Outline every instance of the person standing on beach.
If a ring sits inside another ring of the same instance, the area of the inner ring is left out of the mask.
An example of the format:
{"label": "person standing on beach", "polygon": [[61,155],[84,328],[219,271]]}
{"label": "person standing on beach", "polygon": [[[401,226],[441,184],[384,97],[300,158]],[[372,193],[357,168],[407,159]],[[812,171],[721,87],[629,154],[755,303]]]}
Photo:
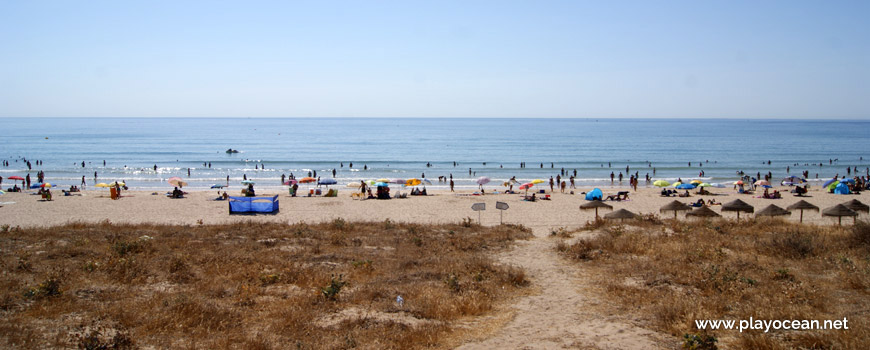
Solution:
{"label": "person standing on beach", "polygon": [[81,186],[84,187],[86,186],[86,183],[85,176],[82,176]]}
{"label": "person standing on beach", "polygon": [[549,184],[551,189],[551,193],[555,192],[554,191],[554,180],[552,176],[549,179]]}
{"label": "person standing on beach", "polygon": [[333,179],[336,175],[337,173],[337,172],[335,168],[332,170]]}
{"label": "person standing on beach", "polygon": [[572,176],[569,178],[570,182],[570,188],[572,189],[576,189],[575,184],[575,176]]}
{"label": "person standing on beach", "polygon": [[615,182],[614,181],[614,174],[612,171],[610,175],[611,183]]}
{"label": "person standing on beach", "polygon": [[281,184],[284,184],[285,182],[285,174],[282,174],[281,177]]}
{"label": "person standing on beach", "polygon": [[26,177],[26,189],[29,189],[31,185],[31,179],[29,174],[27,174]]}
{"label": "person standing on beach", "polygon": [[98,176],[97,171],[95,171],[94,176],[94,181],[96,184]]}
{"label": "person standing on beach", "polygon": [[451,176],[450,181],[449,185],[450,183],[450,191],[453,192],[454,192],[454,182],[452,178],[452,174]]}
{"label": "person standing on beach", "polygon": [[156,163],[153,167],[153,169],[156,173],[157,169],[157,167]]}
{"label": "person standing on beach", "polygon": [[190,168],[187,168],[187,174],[189,178],[191,176],[191,172]]}
{"label": "person standing on beach", "polygon": [[564,181],[563,180],[560,184],[561,189],[561,193],[565,193],[566,186],[566,182]]}
{"label": "person standing on beach", "polygon": [[623,181],[623,175],[621,171],[618,175],[618,179],[620,183],[621,182]]}

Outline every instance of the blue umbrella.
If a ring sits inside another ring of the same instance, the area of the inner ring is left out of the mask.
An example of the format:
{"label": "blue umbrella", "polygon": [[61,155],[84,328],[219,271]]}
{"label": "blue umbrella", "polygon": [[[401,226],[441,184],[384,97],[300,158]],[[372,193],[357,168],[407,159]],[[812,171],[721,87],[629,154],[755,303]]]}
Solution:
{"label": "blue umbrella", "polygon": [[218,189],[226,187],[226,185],[216,184],[211,186],[212,189]]}
{"label": "blue umbrella", "polygon": [[851,178],[847,178],[839,180],[842,183],[846,183],[855,184],[855,180]]}
{"label": "blue umbrella", "polygon": [[685,184],[681,184],[676,187],[678,189],[692,189],[696,188],[696,185],[688,183],[683,183]]}
{"label": "blue umbrella", "polygon": [[374,184],[376,185],[374,186],[379,187],[388,187],[388,184],[383,182],[378,182]]}
{"label": "blue umbrella", "polygon": [[836,181],[839,181],[836,179],[831,179],[827,181],[821,186],[823,187],[827,187],[831,184]]}
{"label": "blue umbrella", "polygon": [[318,182],[318,185],[333,185],[337,184],[337,181],[334,179],[329,178],[327,179],[323,179]]}

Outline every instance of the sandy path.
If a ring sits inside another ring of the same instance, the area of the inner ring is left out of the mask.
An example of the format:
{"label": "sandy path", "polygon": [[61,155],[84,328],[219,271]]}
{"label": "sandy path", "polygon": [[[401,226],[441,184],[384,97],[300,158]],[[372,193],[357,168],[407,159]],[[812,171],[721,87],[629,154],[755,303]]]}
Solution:
{"label": "sandy path", "polygon": [[559,256],[554,249],[557,240],[548,237],[549,229],[537,226],[534,239],[521,242],[511,251],[498,256],[501,262],[524,268],[533,286],[541,290],[538,294],[520,298],[514,305],[515,317],[493,336],[482,341],[465,344],[458,349],[546,349],[569,348],[630,349],[650,349],[661,348],[654,332],[627,323],[618,315],[606,315],[592,310],[594,305],[599,304],[599,299],[585,290],[591,280],[585,277],[576,265],[571,264]]}

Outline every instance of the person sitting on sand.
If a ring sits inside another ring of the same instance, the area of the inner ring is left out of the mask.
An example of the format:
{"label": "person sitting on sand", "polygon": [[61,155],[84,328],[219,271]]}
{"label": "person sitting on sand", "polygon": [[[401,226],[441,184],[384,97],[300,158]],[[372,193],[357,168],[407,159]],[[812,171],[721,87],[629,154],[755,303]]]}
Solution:
{"label": "person sitting on sand", "polygon": [[183,192],[176,187],[175,187],[172,193],[172,198],[183,198]]}
{"label": "person sitting on sand", "polygon": [[712,206],[713,205],[721,205],[721,203],[717,202],[713,199],[709,199],[711,200],[708,200],[707,204]]}
{"label": "person sitting on sand", "polygon": [[691,197],[691,196],[688,190],[686,190],[684,194],[678,194],[678,197]]}
{"label": "person sitting on sand", "polygon": [[701,207],[705,205],[704,200],[700,198],[699,197],[698,201],[691,205],[694,207]]}
{"label": "person sitting on sand", "polygon": [[253,186],[253,184],[249,184],[247,189],[246,194],[247,197],[251,197],[255,196],[255,192]]}
{"label": "person sitting on sand", "polygon": [[424,189],[419,193],[424,196],[428,195],[427,194],[427,190],[426,192],[425,186]]}
{"label": "person sitting on sand", "polygon": [[772,196],[773,199],[778,199],[782,198],[781,195],[781,193],[777,190],[775,190]]}

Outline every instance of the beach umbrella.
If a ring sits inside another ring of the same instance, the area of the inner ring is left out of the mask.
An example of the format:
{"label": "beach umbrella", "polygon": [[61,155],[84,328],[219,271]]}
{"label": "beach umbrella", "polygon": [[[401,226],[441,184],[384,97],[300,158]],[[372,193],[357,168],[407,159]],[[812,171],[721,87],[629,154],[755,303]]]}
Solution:
{"label": "beach umbrella", "polygon": [[666,187],[670,185],[671,184],[667,181],[663,180],[657,180],[653,182],[653,185],[659,187]]}
{"label": "beach umbrella", "polygon": [[769,181],[765,180],[759,180],[754,183],[755,186],[771,186],[771,184]]}
{"label": "beach umbrella", "polygon": [[744,182],[741,180],[739,180],[733,183],[735,185],[744,185]]}
{"label": "beach umbrella", "polygon": [[803,200],[800,200],[800,201],[787,207],[788,210],[799,210],[800,212],[800,221],[802,224],[803,211],[806,210],[812,210],[819,211],[819,207],[816,206],[810,203]]}
{"label": "beach umbrella", "polygon": [[177,187],[182,187],[188,184],[179,177],[172,177],[167,180],[167,182],[170,184]]}
{"label": "beach umbrella", "polygon": [[240,182],[242,183],[240,184],[247,185],[251,185],[256,183],[252,180],[244,180]]}
{"label": "beach umbrella", "polygon": [[328,187],[329,185],[333,185],[337,184],[337,181],[334,179],[329,178],[327,179],[323,179],[318,182],[318,186],[323,185]]}
{"label": "beach umbrella", "polygon": [[38,186],[44,188],[49,187],[47,188],[53,187],[53,185],[49,183],[43,183]]}
{"label": "beach umbrella", "polygon": [[376,182],[374,185],[377,187],[388,187],[389,185],[388,183],[384,182]]}
{"label": "beach umbrella", "polygon": [[852,200],[841,204],[854,211],[858,212],[862,211],[868,213],[870,213],[870,206],[867,205],[855,199]]}
{"label": "beach umbrella", "polygon": [[304,177],[300,179],[299,178],[299,183],[313,183],[317,181],[317,179],[312,177]]}
{"label": "beach umbrella", "polygon": [[213,189],[221,189],[228,186],[221,184],[215,184],[210,187]]}
{"label": "beach umbrella", "polygon": [[94,187],[105,188],[113,187],[108,184],[104,183],[97,183],[99,184],[94,185]]}
{"label": "beach umbrella", "polygon": [[788,176],[790,177],[783,178],[781,182],[781,185],[786,186],[792,186],[797,184],[801,184],[806,182],[806,180],[797,176]]}
{"label": "beach umbrella", "polygon": [[621,209],[604,215],[605,220],[606,219],[618,219],[622,220],[627,219],[632,219],[637,217],[637,214],[634,213],[625,209]]}
{"label": "beach umbrella", "polygon": [[607,209],[611,209],[611,211],[613,207],[601,201],[597,200],[593,201],[590,201],[583,204],[578,207],[582,210],[595,210],[595,215],[597,221],[599,219],[598,212],[599,208]]}
{"label": "beach umbrella", "polygon": [[406,182],[406,180],[402,179],[392,179],[392,180],[388,182],[388,183],[404,185]]}
{"label": "beach umbrella", "polygon": [[[423,179],[423,183],[427,184],[432,185],[432,182],[428,179]],[[425,185],[424,186],[425,188]]]}
{"label": "beach umbrella", "polygon": [[693,184],[689,183],[690,184],[681,184],[675,187],[678,189],[693,189],[697,187]]}
{"label": "beach umbrella", "polygon": [[346,187],[351,188],[359,188],[363,185],[361,183],[357,182],[351,182],[346,185]]}
{"label": "beach umbrella", "polygon": [[845,178],[840,180],[840,183],[855,184],[855,180],[851,178]]}
{"label": "beach umbrella", "polygon": [[687,216],[702,217],[719,217],[722,216],[718,213],[717,213],[708,207],[706,206],[702,206],[691,211],[686,214]]}
{"label": "beach umbrella", "polygon": [[11,176],[6,179],[13,180],[19,180],[23,181],[26,179],[19,176]]}
{"label": "beach umbrella", "polygon": [[679,181],[672,183],[671,186],[676,188],[678,186],[682,185],[683,183]]}
{"label": "beach umbrella", "polygon": [[[125,182],[121,181],[113,181],[115,182],[108,183],[108,185],[113,187],[117,185],[118,186],[124,186],[126,185]],[[188,183],[184,183],[185,185]]]}
{"label": "beach umbrella", "polygon": [[291,178],[284,182],[284,185],[291,186],[298,183],[298,180],[296,179]]}
{"label": "beach umbrella", "polygon": [[385,178],[381,178],[373,181],[378,182],[389,183],[390,181],[390,180]]}
{"label": "beach umbrella", "polygon": [[832,184],[836,182],[840,182],[835,178],[834,179],[830,179],[823,183],[822,187],[827,187]]}
{"label": "beach umbrella", "polygon": [[705,183],[707,182],[699,184],[698,183],[697,187],[713,187],[713,185],[709,183]]}
{"label": "beach umbrella", "polygon": [[839,181],[834,181],[829,184],[825,186],[822,187],[826,188],[829,191],[833,191],[840,183]]}
{"label": "beach umbrella", "polygon": [[825,216],[838,217],[838,225],[841,225],[841,221],[843,216],[852,216],[853,218],[858,216],[858,213],[850,209],[842,204],[838,204],[834,206],[826,209],[822,211],[822,215]]}
{"label": "beach umbrella", "polygon": [[405,181],[405,185],[408,186],[416,186],[421,184],[422,182],[422,180],[414,178],[413,178]]}
{"label": "beach umbrella", "polygon": [[737,218],[739,221],[739,216],[740,212],[753,213],[755,208],[740,199],[734,199],[736,200],[723,204],[721,211],[733,211],[737,213]]}
{"label": "beach umbrella", "polygon": [[534,186],[534,184],[530,182],[528,183],[527,183],[520,185],[519,189],[524,190],[526,190],[526,196],[528,192],[528,189]]}
{"label": "beach umbrella", "polygon": [[697,185],[701,184],[703,182],[700,180],[696,179],[691,181],[690,180],[690,184]]}
{"label": "beach umbrella", "polygon": [[531,181],[531,183],[536,184],[544,183],[545,181],[541,179],[535,179]]}
{"label": "beach umbrella", "polygon": [[685,204],[676,200],[671,202],[660,208],[660,212],[674,211],[674,218],[677,219],[677,211],[687,211],[693,209]]}
{"label": "beach umbrella", "polygon": [[709,184],[711,187],[718,188],[724,188],[727,187],[723,184],[719,183],[711,183]]}
{"label": "beach umbrella", "polygon": [[769,217],[791,215],[791,212],[787,210],[772,204],[771,204],[760,211],[756,213],[756,217],[761,216],[771,216]]}
{"label": "beach umbrella", "polygon": [[491,182],[491,180],[490,178],[485,176],[482,176],[476,180],[476,182],[482,190],[482,186],[490,182]]}

